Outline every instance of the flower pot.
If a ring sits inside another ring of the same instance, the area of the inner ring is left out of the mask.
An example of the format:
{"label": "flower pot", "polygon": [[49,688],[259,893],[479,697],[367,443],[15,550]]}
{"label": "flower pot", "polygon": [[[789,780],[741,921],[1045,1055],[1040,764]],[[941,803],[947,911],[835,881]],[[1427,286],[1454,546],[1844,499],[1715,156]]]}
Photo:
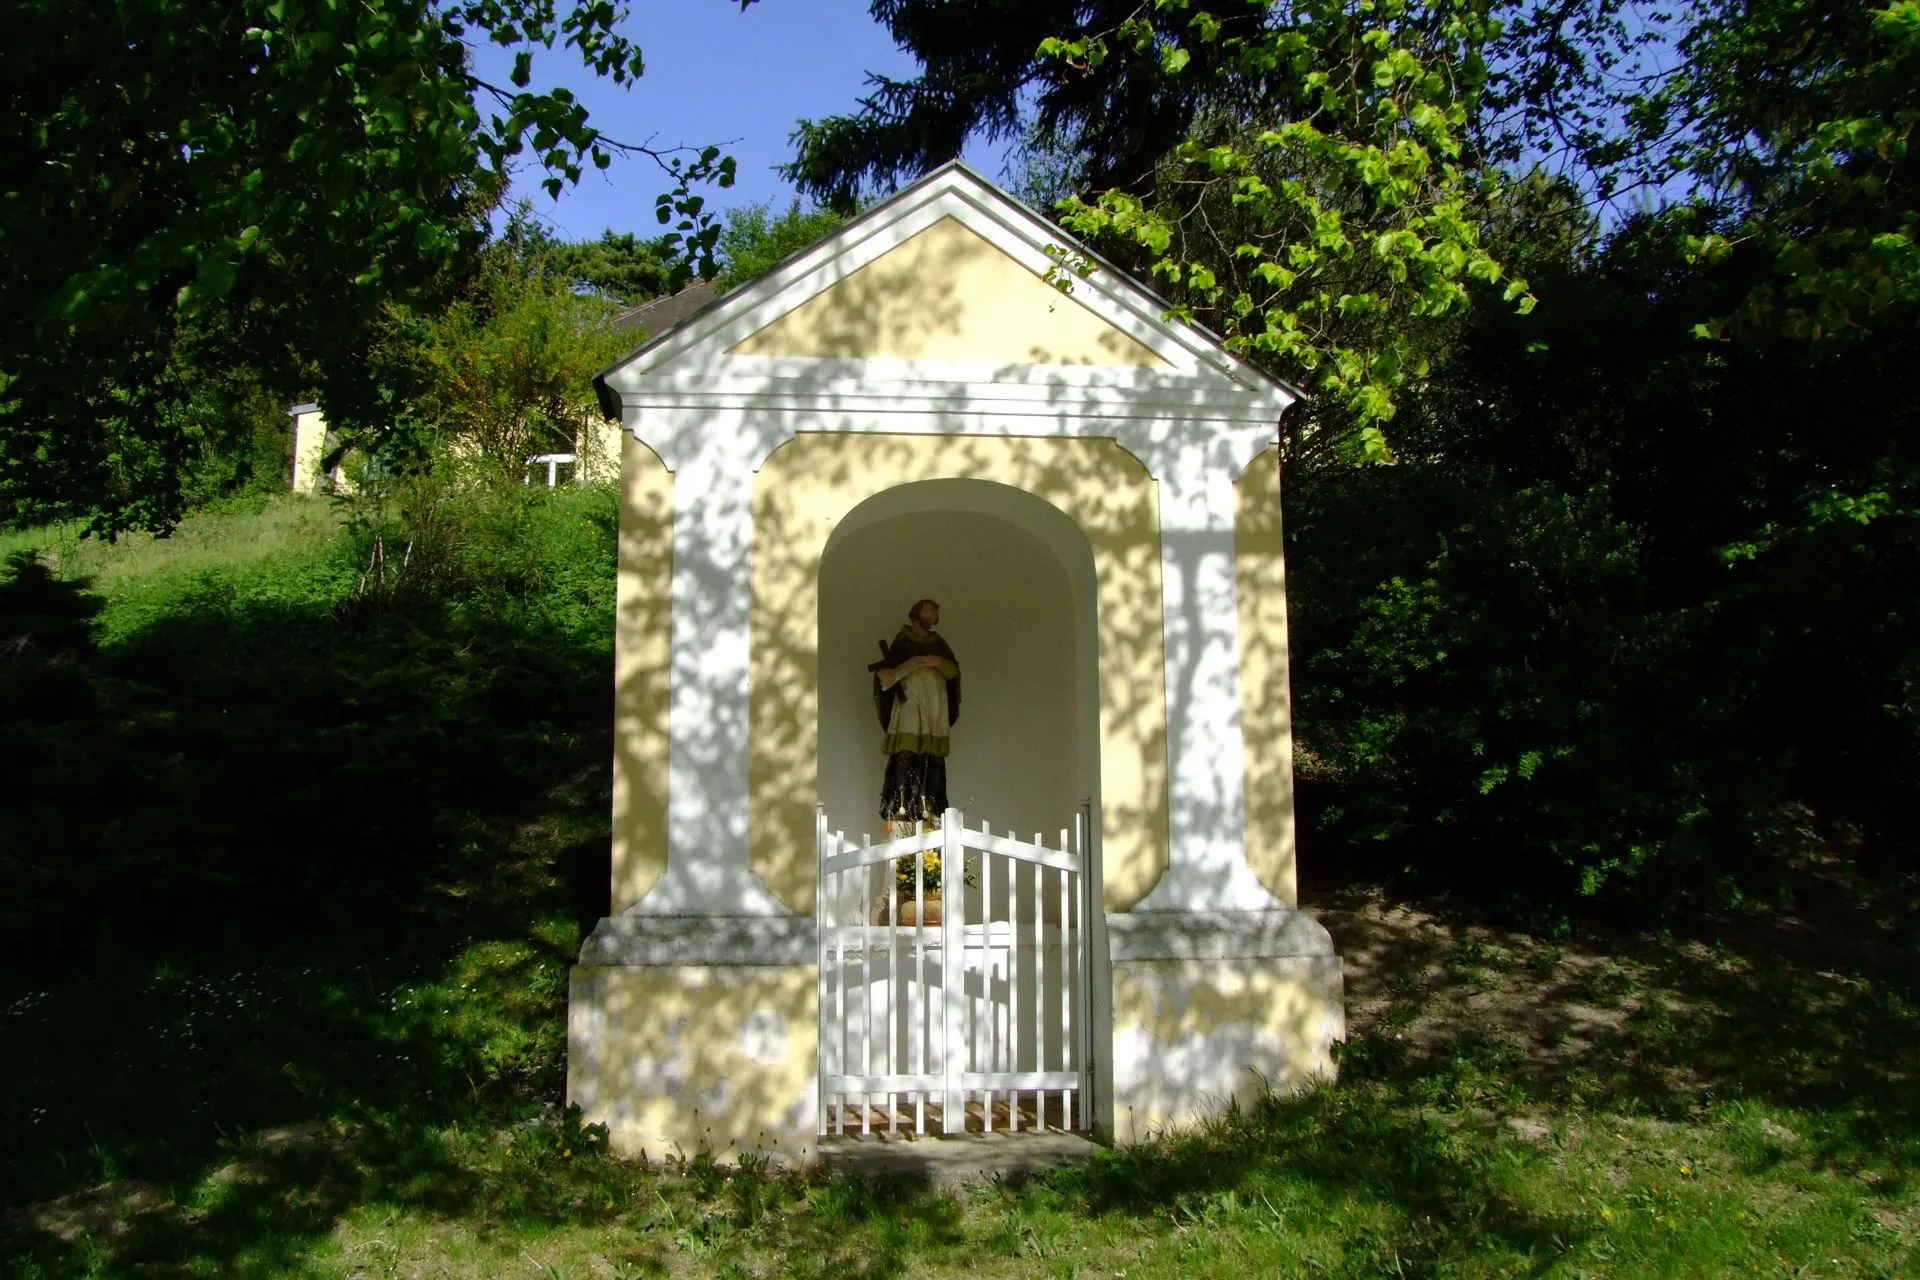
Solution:
{"label": "flower pot", "polygon": [[939,890],[926,890],[923,897],[924,919],[919,909],[920,905],[908,894],[895,899],[890,895],[881,897],[876,902],[873,917],[874,924],[888,924],[893,903],[898,902],[898,924],[903,927],[911,927],[920,924],[930,927],[940,925],[942,918],[942,905]]}

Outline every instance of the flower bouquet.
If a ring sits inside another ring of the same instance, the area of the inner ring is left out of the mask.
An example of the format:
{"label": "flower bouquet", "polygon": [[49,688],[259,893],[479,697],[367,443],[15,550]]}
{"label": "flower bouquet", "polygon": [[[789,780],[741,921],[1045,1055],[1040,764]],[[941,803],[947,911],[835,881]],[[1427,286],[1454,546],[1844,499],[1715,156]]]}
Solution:
{"label": "flower bouquet", "polygon": [[[895,861],[892,890],[876,903],[874,922],[882,924],[890,922],[896,901],[898,905],[898,923],[902,925],[938,925],[942,919],[941,890],[944,878],[943,850],[929,847],[916,855],[904,855]],[[976,883],[973,861],[970,857],[963,869],[963,883],[971,887]],[[916,900],[916,865],[921,896]]]}

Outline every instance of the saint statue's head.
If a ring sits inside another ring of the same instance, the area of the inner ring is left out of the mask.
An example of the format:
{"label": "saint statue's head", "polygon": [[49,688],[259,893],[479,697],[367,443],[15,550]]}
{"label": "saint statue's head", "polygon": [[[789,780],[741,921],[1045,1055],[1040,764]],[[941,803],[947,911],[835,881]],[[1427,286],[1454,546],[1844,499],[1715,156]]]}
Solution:
{"label": "saint statue's head", "polygon": [[928,631],[934,630],[940,619],[940,607],[937,601],[925,597],[915,602],[907,612],[908,621]]}

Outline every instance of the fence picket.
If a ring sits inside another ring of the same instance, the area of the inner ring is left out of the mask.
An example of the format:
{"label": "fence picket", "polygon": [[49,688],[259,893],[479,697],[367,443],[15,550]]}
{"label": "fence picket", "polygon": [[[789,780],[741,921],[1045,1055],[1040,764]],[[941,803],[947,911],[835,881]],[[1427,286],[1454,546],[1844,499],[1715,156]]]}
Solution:
{"label": "fence picket", "polygon": [[[886,1068],[889,1075],[899,1072],[901,1065],[896,1056],[896,1013],[903,984],[903,967],[900,962],[898,918],[900,904],[897,875],[892,861],[881,863],[885,877],[888,899],[888,967],[886,1034]],[[886,1093],[887,1117],[887,1133],[890,1138],[896,1134],[896,1094],[890,1090]]]}
{"label": "fence picket", "polygon": [[[864,904],[870,872],[863,869],[856,873],[859,877],[855,890],[855,902],[861,939],[861,1002],[863,1011],[861,1069],[864,1075],[873,1075],[873,983],[872,966],[873,944],[870,916]],[[873,1097],[870,1093],[863,1093],[860,1117],[862,1135],[870,1135]],[[863,847],[871,847],[871,834],[863,834]]]}
{"label": "fence picket", "polygon": [[[1009,929],[1008,1072],[1020,1072],[1020,1013],[1023,1006],[1021,977],[1024,966],[1020,962],[1020,869],[1018,863],[1009,861]],[[1020,1128],[1019,1106],[1020,1090],[1016,1087],[1009,1089],[1009,1132],[1017,1133]]]}
{"label": "fence picket", "polygon": [[[845,1022],[844,1017],[846,950],[843,910],[844,879],[836,876],[834,883],[834,894],[831,909],[834,926],[834,953],[835,1031],[832,1051],[842,1073],[847,1072],[848,1064],[845,1055]],[[835,1133],[840,1133],[843,1129],[845,1100],[843,1095],[836,1103],[835,1118]]]}
{"label": "fence picket", "polygon": [[[942,1120],[943,1133],[954,1134],[965,1132],[965,1097],[961,1077],[965,1065],[961,1059],[964,1042],[964,926],[966,917],[964,883],[964,813],[951,807],[943,815],[942,861],[945,908],[943,915],[942,1018],[941,1022],[942,1064],[945,1080]],[[961,878],[960,892],[953,894],[953,878]]]}
{"label": "fence picket", "polygon": [[[1034,996],[1033,1059],[1035,1071],[1044,1071],[1046,1044],[1044,1010],[1046,995],[1044,932],[1044,865],[1037,863],[1032,867],[1033,885],[1033,982]],[[1044,1132],[1044,1091],[1035,1089],[1035,1132]],[[1043,834],[1035,831],[1033,843],[1036,848],[1044,848]]]}
{"label": "fence picket", "polygon": [[[1061,1069],[1066,1069],[1072,1021],[1071,1004],[1069,937],[1069,883],[1073,873],[1061,870],[1058,874],[1057,954],[1056,987],[1061,1029],[1058,1063]],[[1060,1127],[1063,1131],[1070,1127],[1068,1091],[1063,1089],[1060,1093],[1061,1118]],[[1063,828],[1060,833],[1060,846],[1063,851],[1071,851],[1072,847],[1069,830]]]}
{"label": "fence picket", "polygon": [[[918,993],[919,1015],[914,1017],[911,1007],[909,1013],[909,1030],[913,1037],[914,1054],[917,1061],[916,1075],[925,1076],[928,1071],[929,1038],[927,1034],[928,1016],[928,994],[926,984],[924,857],[916,851],[913,855],[914,867],[914,898],[916,909],[914,929],[914,944],[917,974],[916,987]],[[926,1129],[927,1088],[923,1085],[916,1093],[916,1135],[924,1136]]]}
{"label": "fence picket", "polygon": [[[817,1007],[824,1013],[828,997],[828,972],[827,959],[828,923],[826,910],[828,874],[823,870],[816,883],[816,909]],[[822,1083],[822,1092],[816,1108],[816,1128],[818,1133],[825,1134],[827,1121],[826,1112],[827,1095],[824,1084],[829,1078],[827,1055],[828,1038],[822,1026],[816,1049],[818,1078]],[[828,855],[827,842],[827,821],[824,805],[816,805],[816,850],[818,863],[824,869]]]}
{"label": "fence picket", "polygon": [[[993,981],[995,953],[992,929],[992,868],[994,857],[989,853],[981,853],[982,919],[982,1021],[985,1025],[985,1057],[989,1064],[997,1062],[998,1038],[998,1013],[993,997]],[[994,1089],[983,1089],[983,1132],[990,1134],[993,1130],[993,1111]],[[990,834],[990,825],[983,820],[981,827],[982,834]]]}
{"label": "fence picket", "polygon": [[1078,818],[1076,829],[1080,871],[1077,902],[1080,930],[1075,951],[1081,1012],[1080,1031],[1074,1042],[1075,1065],[1079,1079],[1078,1098],[1082,1130],[1093,1128],[1091,1117],[1092,1085],[1091,1029],[1093,1018],[1091,969],[1095,933],[1094,922],[1093,878],[1087,873],[1091,865],[1091,803],[1087,802]]}

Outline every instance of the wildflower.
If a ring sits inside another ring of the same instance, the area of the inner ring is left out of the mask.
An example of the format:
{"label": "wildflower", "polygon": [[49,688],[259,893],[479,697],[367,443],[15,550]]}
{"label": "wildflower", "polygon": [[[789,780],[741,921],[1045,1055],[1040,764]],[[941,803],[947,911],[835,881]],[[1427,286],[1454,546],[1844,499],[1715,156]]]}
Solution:
{"label": "wildflower", "polygon": [[1609,1208],[1603,1208],[1601,1212],[1601,1217],[1606,1220],[1611,1220],[1614,1216],[1613,1211]]}

